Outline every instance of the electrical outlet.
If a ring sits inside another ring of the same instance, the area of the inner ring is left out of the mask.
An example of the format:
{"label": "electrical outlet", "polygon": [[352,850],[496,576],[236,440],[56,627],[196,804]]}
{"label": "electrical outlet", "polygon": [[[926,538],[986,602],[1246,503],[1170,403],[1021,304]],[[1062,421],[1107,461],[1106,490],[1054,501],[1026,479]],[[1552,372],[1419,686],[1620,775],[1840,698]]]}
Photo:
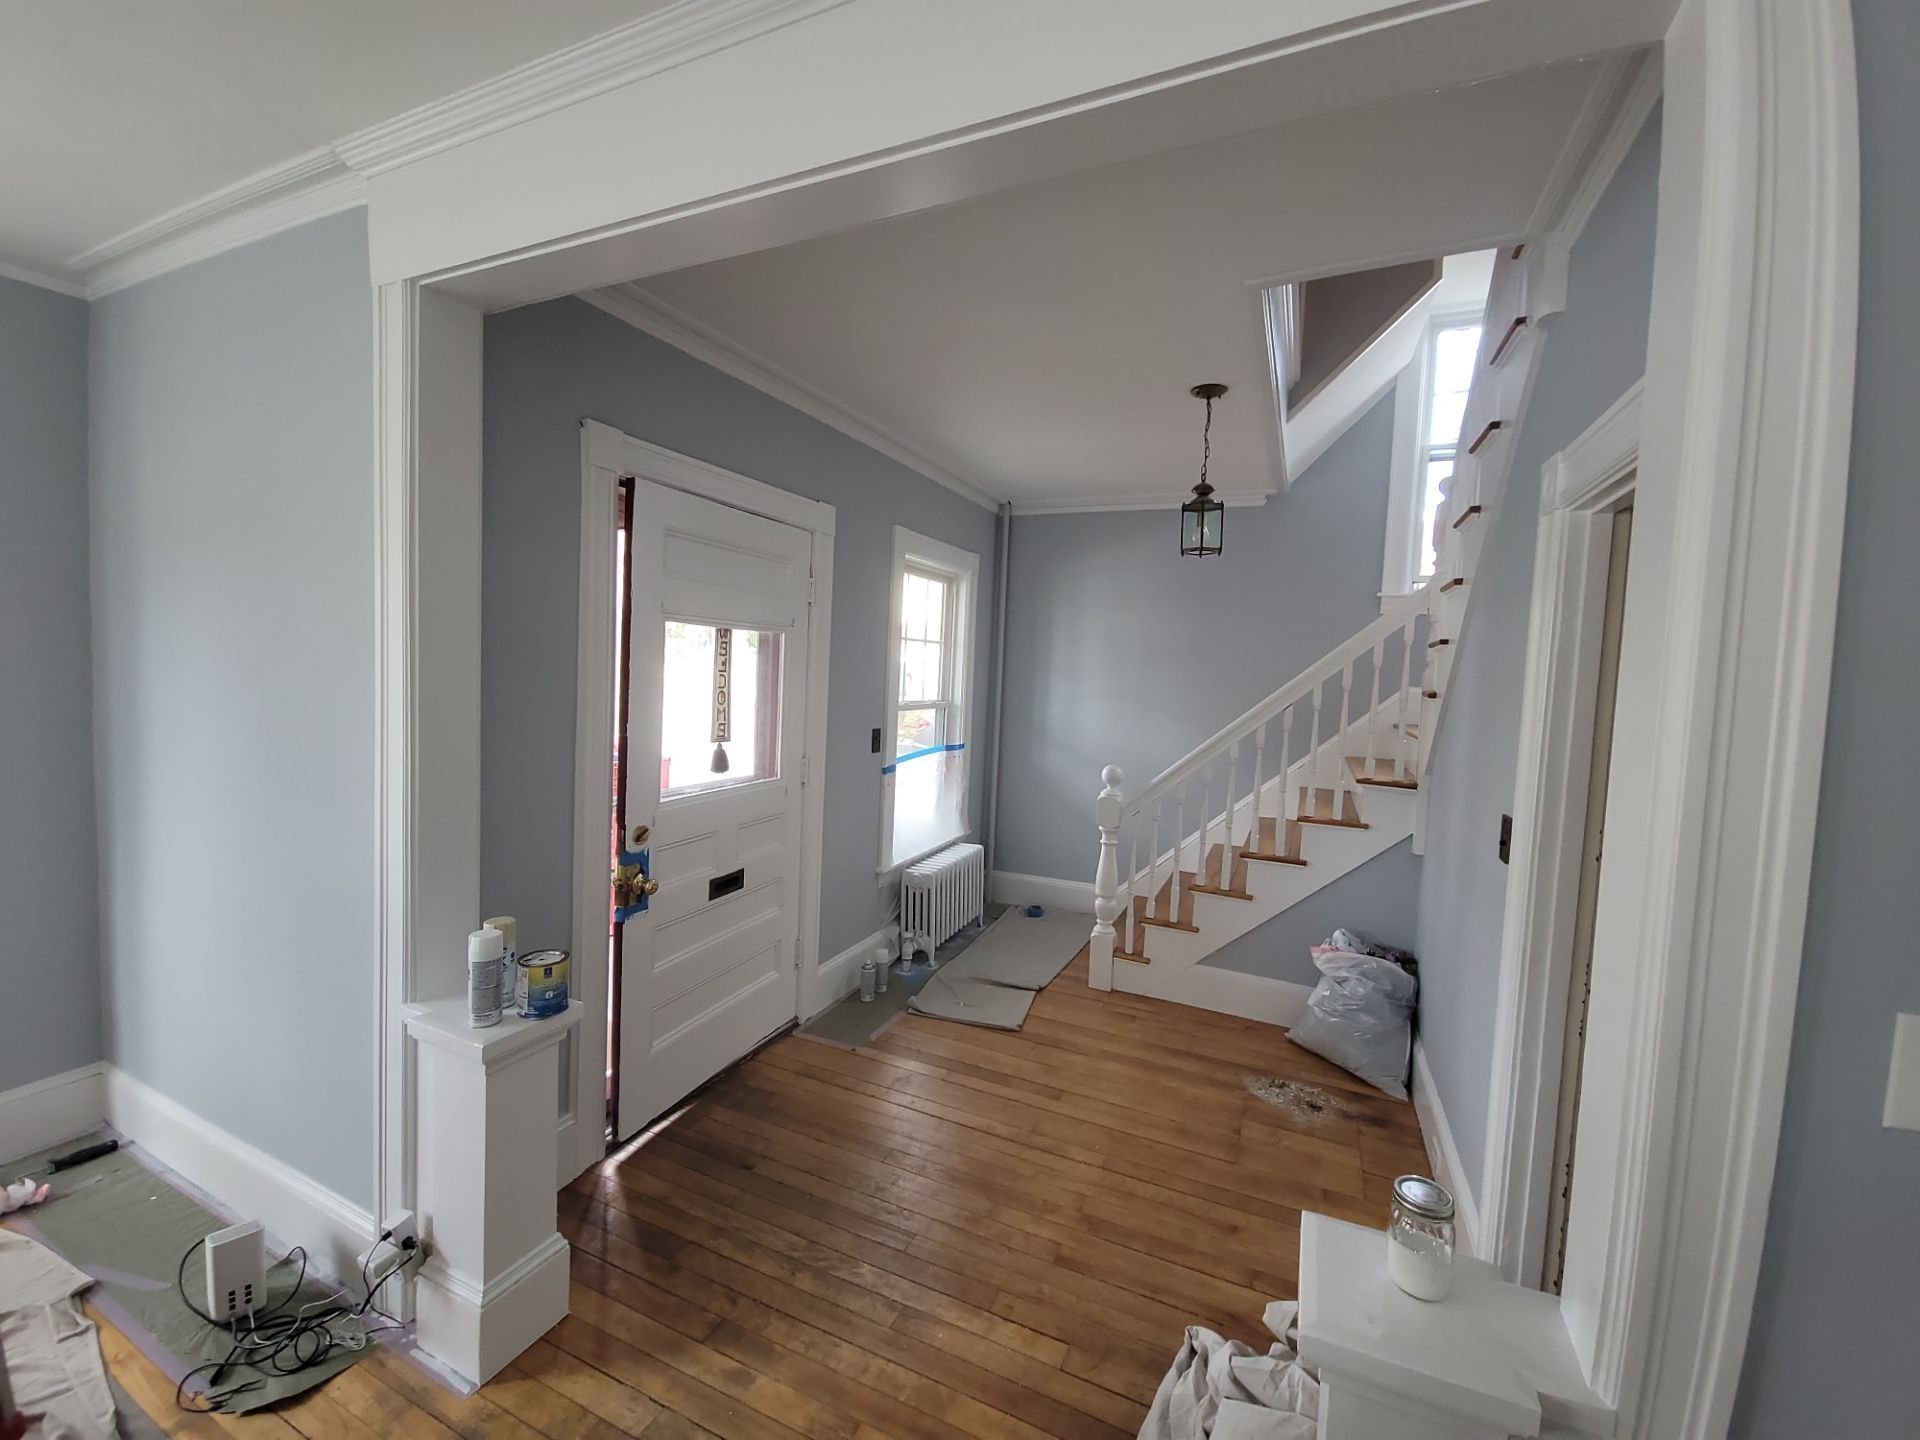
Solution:
{"label": "electrical outlet", "polygon": [[265,1299],[263,1226],[257,1221],[248,1221],[209,1234],[203,1242],[207,1291],[207,1314],[216,1322],[223,1324],[252,1313]]}

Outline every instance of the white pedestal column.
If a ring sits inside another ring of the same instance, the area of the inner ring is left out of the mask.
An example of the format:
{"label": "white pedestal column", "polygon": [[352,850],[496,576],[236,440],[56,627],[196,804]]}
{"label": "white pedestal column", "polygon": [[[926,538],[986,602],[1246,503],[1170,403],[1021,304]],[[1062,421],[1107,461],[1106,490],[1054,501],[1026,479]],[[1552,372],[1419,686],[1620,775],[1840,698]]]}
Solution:
{"label": "white pedestal column", "polygon": [[477,1383],[489,1379],[568,1312],[569,1246],[556,1229],[556,1186],[561,1041],[579,1024],[581,1007],[576,1001],[565,1014],[535,1021],[508,1015],[494,1028],[469,1029],[465,998],[409,1007],[406,1030],[418,1046],[415,1133],[418,1137],[415,1188],[420,1219],[434,1250],[416,1279],[416,1339],[424,1350],[461,1376]]}
{"label": "white pedestal column", "polygon": [[1511,1284],[1485,1262],[1457,1257],[1452,1290],[1442,1302],[1423,1302],[1401,1292],[1387,1276],[1384,1233],[1310,1212],[1302,1217],[1297,1350],[1321,1380],[1319,1440],[1501,1440],[1517,1436],[1612,1436],[1615,1416],[1587,1387],[1567,1337],[1556,1297]]}

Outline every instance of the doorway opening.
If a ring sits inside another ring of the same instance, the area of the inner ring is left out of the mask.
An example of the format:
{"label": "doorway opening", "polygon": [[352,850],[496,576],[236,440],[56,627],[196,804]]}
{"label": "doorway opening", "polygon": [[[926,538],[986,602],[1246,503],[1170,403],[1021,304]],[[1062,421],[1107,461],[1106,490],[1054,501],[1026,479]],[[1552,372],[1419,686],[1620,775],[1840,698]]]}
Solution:
{"label": "doorway opening", "polygon": [[1553,1148],[1547,1185],[1548,1221],[1540,1288],[1554,1294],[1560,1293],[1564,1272],[1588,1012],[1593,976],[1593,945],[1597,898],[1604,852],[1605,823],[1633,513],[1631,495],[1612,515],[1607,537],[1606,577],[1593,708],[1590,760],[1580,856]]}

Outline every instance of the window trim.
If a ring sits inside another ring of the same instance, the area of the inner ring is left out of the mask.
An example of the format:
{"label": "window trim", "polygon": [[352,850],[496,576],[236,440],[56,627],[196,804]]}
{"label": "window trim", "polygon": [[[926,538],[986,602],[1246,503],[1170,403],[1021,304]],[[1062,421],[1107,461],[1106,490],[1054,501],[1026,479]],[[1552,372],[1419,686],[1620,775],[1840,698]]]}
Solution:
{"label": "window trim", "polygon": [[977,630],[975,619],[980,556],[899,525],[893,527],[892,559],[889,569],[889,593],[883,741],[880,757],[884,768],[897,764],[899,698],[904,577],[910,567],[946,580],[953,588],[948,602],[953,639],[945,644],[948,699],[943,702],[948,720],[944,744],[962,746],[961,826],[956,834],[896,861],[892,856],[894,825],[892,788],[883,769],[877,876],[883,885],[904,868],[971,833],[970,793],[971,787],[970,719]]}
{"label": "window trim", "polygon": [[1433,366],[1438,333],[1472,323],[1484,327],[1485,307],[1468,305],[1437,310],[1430,315],[1413,360],[1402,371],[1395,385],[1394,431],[1380,593],[1383,611],[1388,602],[1411,594],[1422,582],[1417,572],[1421,536],[1419,531],[1428,447],[1426,437],[1430,416]]}

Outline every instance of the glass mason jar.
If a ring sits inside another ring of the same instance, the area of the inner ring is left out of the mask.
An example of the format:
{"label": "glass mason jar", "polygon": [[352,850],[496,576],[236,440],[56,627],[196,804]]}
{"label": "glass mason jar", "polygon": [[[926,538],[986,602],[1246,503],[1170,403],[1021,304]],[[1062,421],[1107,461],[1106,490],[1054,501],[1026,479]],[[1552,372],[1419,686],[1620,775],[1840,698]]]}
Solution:
{"label": "glass mason jar", "polygon": [[1455,1238],[1455,1204],[1451,1193],[1432,1179],[1408,1174],[1394,1180],[1387,1237],[1388,1275],[1403,1292],[1423,1301],[1444,1300],[1451,1286]]}

